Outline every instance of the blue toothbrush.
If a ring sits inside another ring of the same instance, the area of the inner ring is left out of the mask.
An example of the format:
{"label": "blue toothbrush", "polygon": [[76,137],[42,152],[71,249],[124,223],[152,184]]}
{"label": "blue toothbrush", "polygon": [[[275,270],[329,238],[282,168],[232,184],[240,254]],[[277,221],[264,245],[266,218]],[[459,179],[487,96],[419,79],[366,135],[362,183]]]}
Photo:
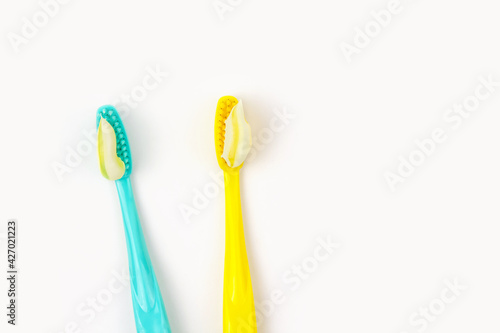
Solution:
{"label": "blue toothbrush", "polygon": [[149,255],[137,211],[130,179],[132,168],[132,161],[130,153],[130,148],[124,126],[116,109],[112,106],[107,105],[100,108],[97,113],[98,143],[98,152],[100,169],[103,176],[107,179],[115,181],[119,197],[124,223],[128,256],[133,306],[137,333],[172,333],[169,324],[161,294]]}

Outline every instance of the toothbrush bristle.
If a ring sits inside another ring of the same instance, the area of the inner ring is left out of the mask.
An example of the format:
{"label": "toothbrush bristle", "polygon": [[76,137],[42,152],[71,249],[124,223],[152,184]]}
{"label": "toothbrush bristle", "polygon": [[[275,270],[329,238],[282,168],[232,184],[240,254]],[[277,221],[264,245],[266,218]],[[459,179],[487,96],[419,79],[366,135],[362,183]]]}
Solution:
{"label": "toothbrush bristle", "polygon": [[229,96],[225,96],[220,98],[217,105],[215,124],[215,130],[216,132],[215,141],[217,158],[220,164],[227,165],[225,161],[221,157],[224,149],[225,131],[225,122],[234,106],[239,102],[235,97]]}
{"label": "toothbrush bristle", "polygon": [[125,173],[123,177],[129,176],[132,170],[132,161],[130,152],[130,148],[125,129],[122,122],[118,112],[113,106],[108,105],[100,108],[97,113],[97,127],[99,127],[100,118],[104,118],[113,128],[115,132],[116,138],[116,152],[118,157],[124,162],[125,166]]}

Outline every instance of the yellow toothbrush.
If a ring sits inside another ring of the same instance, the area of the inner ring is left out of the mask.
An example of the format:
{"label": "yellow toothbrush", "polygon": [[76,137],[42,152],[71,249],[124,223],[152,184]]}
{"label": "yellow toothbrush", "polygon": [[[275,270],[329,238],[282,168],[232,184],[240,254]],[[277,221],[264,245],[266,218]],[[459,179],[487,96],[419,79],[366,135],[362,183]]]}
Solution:
{"label": "yellow toothbrush", "polygon": [[257,332],[256,318],[250,272],[246,250],[240,198],[239,171],[243,165],[243,161],[251,148],[251,135],[249,126],[244,118],[242,104],[235,97],[226,96],[219,99],[216,112],[215,123],[215,144],[218,164],[224,173],[226,227],[225,244],[224,284],[223,303],[223,333]]}

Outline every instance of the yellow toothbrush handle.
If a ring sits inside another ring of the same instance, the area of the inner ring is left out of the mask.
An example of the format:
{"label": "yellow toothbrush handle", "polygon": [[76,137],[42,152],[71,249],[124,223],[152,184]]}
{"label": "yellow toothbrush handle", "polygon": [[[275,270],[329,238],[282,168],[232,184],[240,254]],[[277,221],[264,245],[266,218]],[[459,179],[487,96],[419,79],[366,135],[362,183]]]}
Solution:
{"label": "yellow toothbrush handle", "polygon": [[257,332],[257,327],[252,286],[245,244],[244,232],[241,208],[239,177],[239,171],[229,172],[224,171],[225,195],[226,224],[225,247],[224,288],[223,303],[223,333],[241,333],[239,332],[252,333]]}

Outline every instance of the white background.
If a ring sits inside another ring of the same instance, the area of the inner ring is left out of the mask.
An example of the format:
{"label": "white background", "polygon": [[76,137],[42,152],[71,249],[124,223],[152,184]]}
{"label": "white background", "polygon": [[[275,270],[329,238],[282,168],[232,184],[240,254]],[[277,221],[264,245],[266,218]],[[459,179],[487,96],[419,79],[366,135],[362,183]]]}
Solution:
{"label": "white background", "polygon": [[[70,1],[15,53],[7,34],[21,34],[24,16],[31,21],[41,7],[37,0],[2,1],[0,5],[0,157],[0,234],[11,217],[19,220],[19,267],[18,327],[6,325],[6,282],[0,282],[1,332],[135,332],[129,287],[120,292],[91,320],[76,311],[92,298],[103,297],[115,273],[128,268],[120,209],[114,185],[99,174],[95,149],[59,181],[53,166],[65,162],[69,150],[87,144],[83,131],[95,131],[95,112],[100,105],[114,103],[140,85],[151,67],[170,74],[124,117],[134,159],[133,185],[145,234],[174,332],[221,332],[224,237],[224,198],[221,190],[187,221],[179,209],[192,206],[197,192],[214,183],[209,173],[219,174],[213,144],[213,122],[217,98],[230,94],[242,99],[254,135],[267,135],[276,112],[287,112],[296,116],[266,142],[242,170],[242,195],[246,236],[256,304],[269,300],[273,291],[282,290],[285,299],[260,320],[259,332],[409,332],[497,332],[500,328],[499,211],[500,191],[499,126],[500,86],[456,129],[442,118],[449,108],[474,94],[481,75],[500,82],[499,5],[491,0],[459,1],[403,0],[392,21],[348,62],[340,47],[342,42],[353,44],[356,32],[374,19],[369,12],[385,9],[390,1],[299,1],[233,0],[233,10],[219,17],[211,0],[185,1]],[[436,127],[446,131],[447,140],[437,145],[429,157],[392,191],[383,175],[397,170],[400,156],[407,158],[417,147],[414,141],[429,138]],[[313,265],[318,240],[330,237],[342,246],[313,268],[297,289],[283,278],[294,265]],[[441,310],[447,279],[468,287]],[[432,305],[438,313],[429,325],[409,323],[415,312]],[[5,239],[1,239],[1,268],[6,271]]]}

